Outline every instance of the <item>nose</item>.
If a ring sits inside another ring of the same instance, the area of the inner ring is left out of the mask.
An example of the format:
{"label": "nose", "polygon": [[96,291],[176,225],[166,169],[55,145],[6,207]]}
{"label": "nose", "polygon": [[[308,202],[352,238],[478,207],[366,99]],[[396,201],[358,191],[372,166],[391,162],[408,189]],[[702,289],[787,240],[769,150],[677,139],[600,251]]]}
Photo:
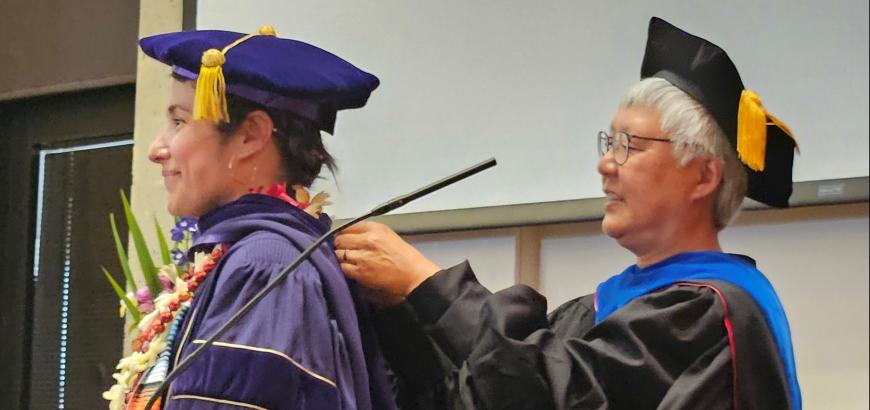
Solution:
{"label": "nose", "polygon": [[598,172],[604,177],[612,177],[617,174],[619,169],[619,165],[616,161],[613,156],[613,150],[609,150],[606,154],[601,157],[598,163],[597,168]]}
{"label": "nose", "polygon": [[151,162],[159,164],[165,161],[169,158],[169,150],[162,133],[157,135],[154,140],[149,147],[148,157]]}

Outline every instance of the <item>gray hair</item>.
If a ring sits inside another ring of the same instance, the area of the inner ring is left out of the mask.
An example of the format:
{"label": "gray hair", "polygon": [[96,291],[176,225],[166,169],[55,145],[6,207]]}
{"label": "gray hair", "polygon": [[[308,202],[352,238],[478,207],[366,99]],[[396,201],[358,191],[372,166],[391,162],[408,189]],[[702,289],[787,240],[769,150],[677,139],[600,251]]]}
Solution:
{"label": "gray hair", "polygon": [[650,106],[658,112],[662,130],[669,133],[669,138],[673,141],[675,158],[682,167],[688,164],[691,160],[700,156],[709,155],[722,159],[724,163],[723,180],[715,195],[713,209],[714,226],[719,230],[724,229],[738,214],[747,189],[747,174],[724,133],[713,118],[699,102],[666,80],[659,78],[646,78],[630,88],[623,98],[620,107],[625,108],[633,106]]}

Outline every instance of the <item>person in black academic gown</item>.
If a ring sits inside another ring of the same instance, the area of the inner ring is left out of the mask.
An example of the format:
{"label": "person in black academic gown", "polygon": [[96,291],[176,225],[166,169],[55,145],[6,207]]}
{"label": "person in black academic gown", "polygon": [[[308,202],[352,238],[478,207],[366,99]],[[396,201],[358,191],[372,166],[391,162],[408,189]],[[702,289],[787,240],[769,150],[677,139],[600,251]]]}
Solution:
{"label": "person in black academic gown", "polygon": [[382,224],[361,222],[336,238],[336,254],[346,275],[371,290],[371,299],[380,305],[378,334],[396,378],[397,395],[402,408],[507,409],[731,409],[800,409],[801,401],[787,319],[774,289],[749,257],[723,253],[717,236],[738,211],[745,196],[776,207],[787,207],[792,185],[791,174],[795,142],[788,128],[764,109],[757,95],[745,87],[728,55],[715,44],[687,33],[658,18],[652,18],[640,82],[628,91],[608,130],[599,133],[599,169],[607,199],[601,229],[636,256],[636,263],[599,285],[595,293],[567,302],[548,315],[545,298],[526,286],[516,286],[493,294],[477,282],[468,261],[443,270]]}

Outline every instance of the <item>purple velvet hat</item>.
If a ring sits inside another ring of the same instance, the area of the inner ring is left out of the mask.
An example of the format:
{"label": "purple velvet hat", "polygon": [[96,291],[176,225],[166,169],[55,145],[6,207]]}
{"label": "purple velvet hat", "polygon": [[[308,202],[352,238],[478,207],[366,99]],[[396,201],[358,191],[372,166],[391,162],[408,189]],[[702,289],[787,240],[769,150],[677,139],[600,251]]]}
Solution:
{"label": "purple velvet hat", "polygon": [[[173,67],[174,73],[197,82],[195,117],[227,122],[225,92],[269,107],[290,112],[314,122],[320,129],[329,133],[333,132],[337,110],[361,107],[365,105],[371,93],[379,84],[379,79],[335,55],[312,45],[295,40],[278,38],[271,27],[265,26],[257,33],[249,35],[233,32],[212,30],[177,32],[146,37],[140,40],[140,46],[148,56]],[[196,111],[203,107],[205,114],[197,115]]]}

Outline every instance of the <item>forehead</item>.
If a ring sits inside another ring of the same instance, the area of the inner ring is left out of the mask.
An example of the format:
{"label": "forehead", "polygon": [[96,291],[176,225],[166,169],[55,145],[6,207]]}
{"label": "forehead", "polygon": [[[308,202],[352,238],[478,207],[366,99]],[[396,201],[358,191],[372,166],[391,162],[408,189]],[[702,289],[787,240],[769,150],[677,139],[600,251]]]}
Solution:
{"label": "forehead", "polygon": [[174,79],[171,82],[169,99],[167,107],[178,107],[188,111],[192,111],[195,93],[195,87],[193,82],[189,81],[181,81]]}
{"label": "forehead", "polygon": [[616,113],[611,123],[611,129],[614,131],[620,131],[635,135],[647,136],[650,137],[663,136],[664,132],[661,128],[660,117],[656,109],[650,106],[629,106],[620,108]]}

